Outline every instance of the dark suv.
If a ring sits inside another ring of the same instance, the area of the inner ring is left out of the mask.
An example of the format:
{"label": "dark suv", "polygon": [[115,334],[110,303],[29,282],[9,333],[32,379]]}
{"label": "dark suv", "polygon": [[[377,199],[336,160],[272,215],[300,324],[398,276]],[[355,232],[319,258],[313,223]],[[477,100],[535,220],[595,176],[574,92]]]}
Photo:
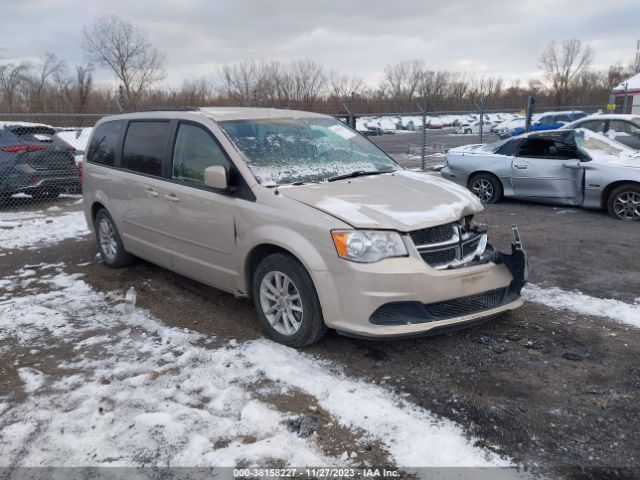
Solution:
{"label": "dark suv", "polygon": [[80,192],[80,180],[79,171],[75,161],[75,149],[56,135],[54,128],[44,125],[12,123],[0,124],[0,202],[18,193],[24,193],[36,198],[56,197],[63,192]]}

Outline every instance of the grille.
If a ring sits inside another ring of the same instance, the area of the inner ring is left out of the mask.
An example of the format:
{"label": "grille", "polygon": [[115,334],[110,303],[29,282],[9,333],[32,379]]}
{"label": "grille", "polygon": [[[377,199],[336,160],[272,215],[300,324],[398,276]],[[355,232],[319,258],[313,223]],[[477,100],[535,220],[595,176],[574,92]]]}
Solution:
{"label": "grille", "polygon": [[451,239],[454,234],[454,228],[455,223],[450,223],[448,224],[414,231],[409,233],[415,245],[419,246],[420,245],[443,242]]}
{"label": "grille", "polygon": [[463,245],[462,250],[462,256],[465,257],[468,255],[472,254],[477,248],[480,242],[480,237],[478,237]]}
{"label": "grille", "polygon": [[450,262],[456,259],[456,246],[447,249],[434,251],[421,251],[420,254],[423,259],[431,266],[435,266],[449,262]]}
{"label": "grille", "polygon": [[430,316],[442,319],[451,318],[494,308],[500,306],[504,299],[508,288],[501,288],[470,296],[439,302],[428,304],[424,304],[424,308]]}

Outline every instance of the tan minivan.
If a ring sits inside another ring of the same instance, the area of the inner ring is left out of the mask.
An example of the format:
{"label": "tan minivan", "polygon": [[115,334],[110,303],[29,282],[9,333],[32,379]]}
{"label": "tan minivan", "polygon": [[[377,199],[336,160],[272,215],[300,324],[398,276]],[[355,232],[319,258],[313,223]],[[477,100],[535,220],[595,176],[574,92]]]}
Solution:
{"label": "tan minivan", "polygon": [[296,348],[317,342],[329,327],[348,335],[367,337],[399,337],[450,330],[478,322],[522,305],[520,293],[527,276],[526,259],[515,228],[511,254],[500,253],[487,243],[487,233],[473,224],[472,217],[484,207],[469,191],[437,176],[403,169],[369,140],[331,116],[288,110],[237,108],[206,108],[189,110],[145,112],[108,116],[95,125],[84,163],[84,202],[87,221],[95,234],[102,259],[108,267],[124,267],[136,256],[220,289],[253,299],[262,325],[271,339]]}

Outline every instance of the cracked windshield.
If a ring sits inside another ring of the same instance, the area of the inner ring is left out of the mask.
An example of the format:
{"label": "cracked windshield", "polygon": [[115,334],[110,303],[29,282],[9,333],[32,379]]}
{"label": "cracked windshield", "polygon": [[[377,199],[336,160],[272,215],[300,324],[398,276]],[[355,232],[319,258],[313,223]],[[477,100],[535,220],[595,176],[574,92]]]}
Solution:
{"label": "cracked windshield", "polygon": [[266,119],[227,121],[220,123],[243,155],[259,182],[266,186],[325,181],[341,175],[348,175],[354,172],[390,172],[399,168],[395,162],[372,143],[337,120],[319,117],[300,119]]}

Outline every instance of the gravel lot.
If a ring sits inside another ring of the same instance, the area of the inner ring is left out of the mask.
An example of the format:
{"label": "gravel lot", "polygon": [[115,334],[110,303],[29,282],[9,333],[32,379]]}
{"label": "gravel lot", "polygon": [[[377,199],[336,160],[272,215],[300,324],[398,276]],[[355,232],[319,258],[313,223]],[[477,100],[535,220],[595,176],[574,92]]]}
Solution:
{"label": "gravel lot", "polygon": [[[489,228],[493,244],[506,249],[510,242],[510,225],[518,224],[530,261],[530,282],[547,293],[556,288],[564,292],[557,302],[548,293],[544,302],[536,297],[519,310],[469,330],[440,336],[392,342],[356,340],[331,333],[321,342],[305,351],[315,358],[332,361],[350,377],[378,386],[444,419],[454,420],[486,450],[509,456],[513,461],[554,478],[639,478],[640,466],[640,329],[627,324],[615,308],[603,312],[589,306],[604,298],[628,307],[631,317],[640,311],[640,257],[637,253],[640,225],[617,222],[601,212],[509,202],[490,206],[475,219]],[[0,279],[9,277],[27,265],[64,263],[66,275],[83,274],[82,279],[97,292],[125,292],[132,284],[138,290],[138,305],[170,327],[186,328],[205,336],[215,336],[215,345],[262,338],[251,303],[202,285],[140,260],[129,269],[109,270],[97,261],[94,239],[82,235],[37,249],[0,249]],[[11,345],[12,340],[0,337],[0,352],[5,352],[0,367],[0,408],[3,398],[10,404],[19,404],[28,398],[19,369],[61,363],[73,353],[71,347],[36,351]],[[323,455],[338,457],[357,441],[352,430],[322,422],[315,436]],[[285,414],[302,414],[315,404],[308,394],[295,390],[284,396],[259,391],[255,393]],[[357,448],[358,461],[392,464],[389,449],[374,442]],[[55,215],[79,210],[77,199],[61,199],[51,204],[62,208]],[[21,211],[42,210],[42,205],[25,203]],[[330,412],[320,405],[317,416],[330,419]],[[65,370],[49,369],[54,378],[64,378]],[[561,298],[575,299],[569,307]]]}

